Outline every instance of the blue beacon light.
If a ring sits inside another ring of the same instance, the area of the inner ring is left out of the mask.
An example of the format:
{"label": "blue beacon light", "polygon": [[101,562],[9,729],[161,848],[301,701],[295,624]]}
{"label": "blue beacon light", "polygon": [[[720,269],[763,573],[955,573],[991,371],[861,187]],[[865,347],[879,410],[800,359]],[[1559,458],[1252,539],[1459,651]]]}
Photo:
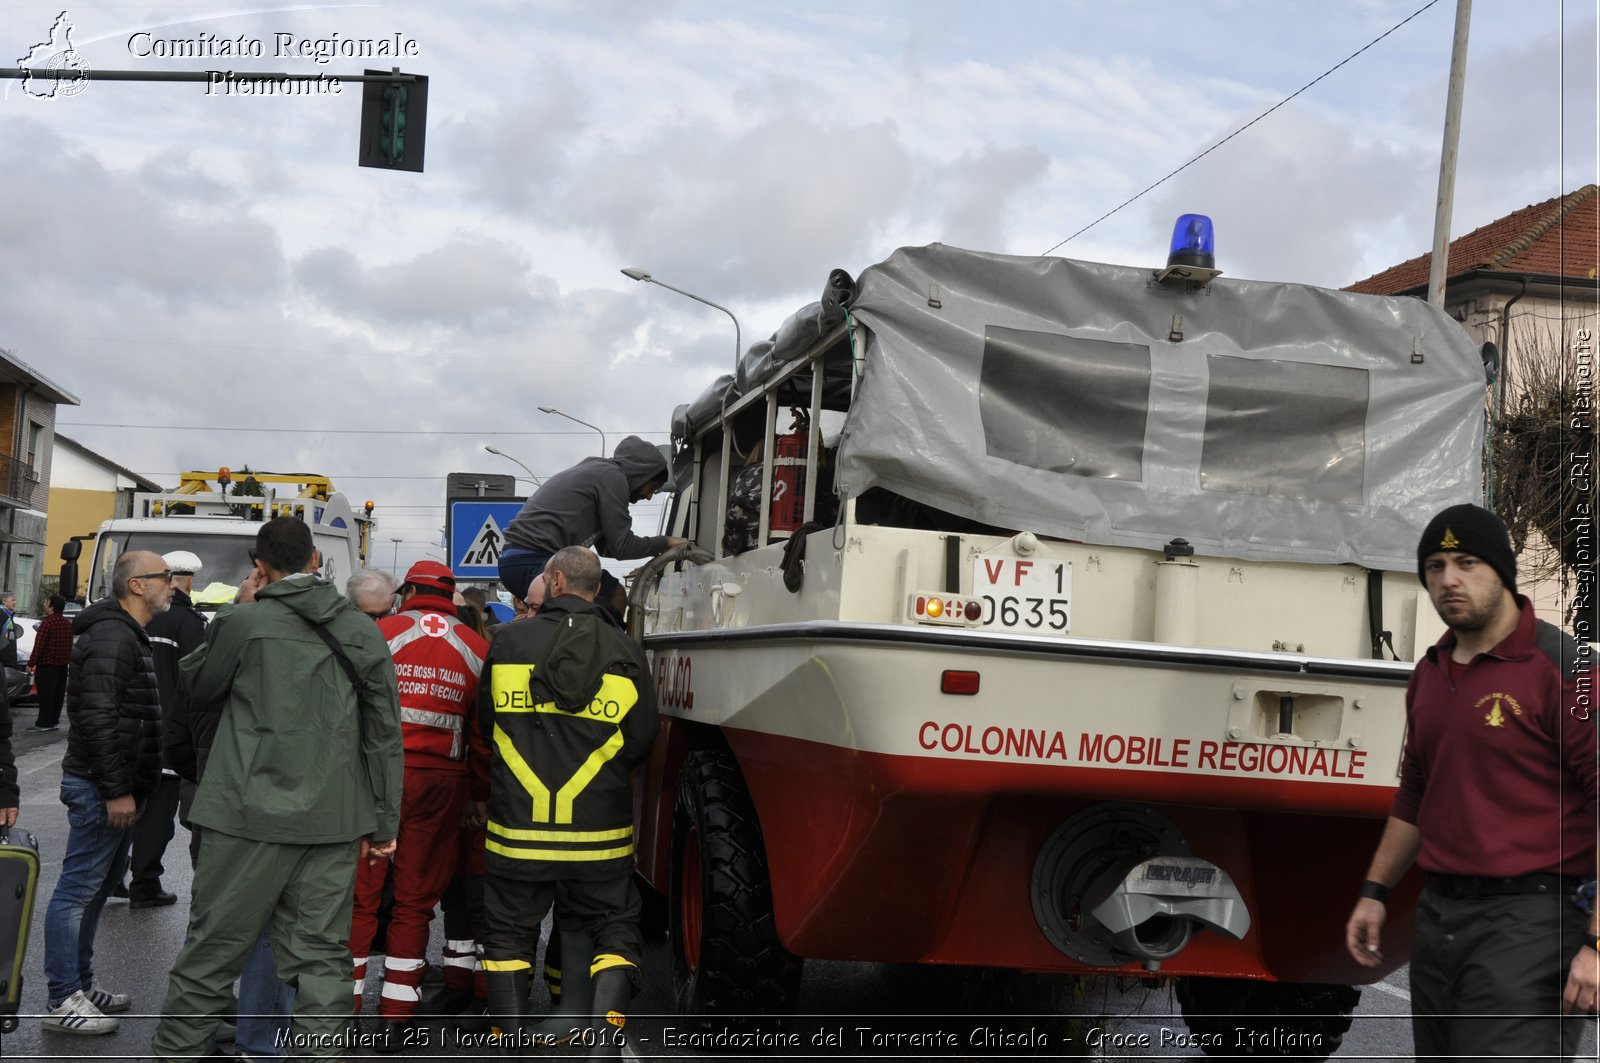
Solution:
{"label": "blue beacon light", "polygon": [[1213,222],[1208,216],[1200,214],[1184,214],[1178,218],[1173,231],[1168,262],[1168,266],[1191,266],[1210,269],[1215,267],[1215,243]]}
{"label": "blue beacon light", "polygon": [[1212,220],[1207,215],[1188,213],[1180,216],[1175,223],[1166,268],[1154,272],[1157,283],[1183,282],[1193,289],[1202,288],[1223,272],[1215,267],[1215,240]]}

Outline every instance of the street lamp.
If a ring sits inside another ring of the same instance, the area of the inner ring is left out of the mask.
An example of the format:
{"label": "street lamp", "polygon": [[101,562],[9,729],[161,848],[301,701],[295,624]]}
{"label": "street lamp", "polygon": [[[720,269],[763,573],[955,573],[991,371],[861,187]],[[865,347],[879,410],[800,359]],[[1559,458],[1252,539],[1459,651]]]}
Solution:
{"label": "street lamp", "polygon": [[649,272],[636,268],[623,268],[621,273],[632,280],[655,284],[691,299],[719,310],[728,315],[733,321],[735,329],[735,371],[736,373],[742,352],[740,328],[737,317],[724,306],[691,292],[678,288],[654,278]]}
{"label": "street lamp", "polygon": [[391,541],[394,545],[394,554],[391,568],[398,576],[398,547],[403,540],[400,538],[391,538]]}
{"label": "street lamp", "polygon": [[494,455],[499,456],[516,464],[526,472],[536,488],[542,486],[542,482],[526,464],[490,444],[484,444],[485,451]]}
{"label": "street lamp", "polygon": [[539,406],[538,410],[545,413],[557,415],[589,428],[600,434],[601,448],[600,457],[607,457],[606,441],[604,432],[596,426],[550,406]]}

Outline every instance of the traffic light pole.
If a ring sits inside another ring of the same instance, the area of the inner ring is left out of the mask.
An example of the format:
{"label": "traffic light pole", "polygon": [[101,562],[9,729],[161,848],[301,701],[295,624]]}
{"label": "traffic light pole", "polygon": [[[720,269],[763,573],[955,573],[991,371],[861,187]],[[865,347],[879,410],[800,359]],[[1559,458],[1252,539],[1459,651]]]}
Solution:
{"label": "traffic light pole", "polygon": [[332,84],[375,82],[410,84],[418,81],[418,75],[400,73],[380,74],[367,73],[352,75],[321,73],[316,74],[250,71],[210,71],[90,70],[70,77],[26,68],[0,68],[0,79],[18,79],[30,77],[73,83],[78,81],[189,82],[210,83],[215,75],[230,74],[232,81],[317,82]]}
{"label": "traffic light pole", "polygon": [[358,161],[360,166],[421,172],[424,162],[428,77],[403,72],[397,67],[388,72],[369,69],[360,74],[303,73],[219,70],[187,71],[120,70],[74,70],[70,76],[59,70],[40,71],[27,68],[0,68],[0,79],[39,78],[55,82],[56,90],[76,91],[93,81],[205,83],[208,95],[220,87],[224,95],[241,83],[309,84],[313,87],[304,94],[336,93],[344,83],[363,83]]}

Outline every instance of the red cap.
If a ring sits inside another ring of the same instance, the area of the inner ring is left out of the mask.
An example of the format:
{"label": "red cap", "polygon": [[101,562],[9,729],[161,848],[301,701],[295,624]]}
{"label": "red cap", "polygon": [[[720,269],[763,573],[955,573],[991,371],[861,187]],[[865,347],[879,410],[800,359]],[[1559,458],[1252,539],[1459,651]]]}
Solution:
{"label": "red cap", "polygon": [[448,595],[455,593],[456,581],[449,568],[440,562],[429,560],[422,560],[413,564],[406,574],[405,582],[421,587],[433,588],[443,591]]}

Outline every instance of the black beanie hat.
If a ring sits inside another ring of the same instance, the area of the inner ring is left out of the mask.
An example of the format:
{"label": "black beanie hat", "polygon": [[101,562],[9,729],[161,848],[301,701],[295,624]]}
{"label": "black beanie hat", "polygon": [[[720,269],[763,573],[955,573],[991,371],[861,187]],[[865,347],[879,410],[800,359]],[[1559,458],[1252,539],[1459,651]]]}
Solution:
{"label": "black beanie hat", "polygon": [[1477,557],[1492,567],[1509,590],[1516,592],[1516,562],[1506,526],[1500,518],[1488,510],[1473,504],[1461,504],[1444,509],[1429,522],[1418,544],[1418,578],[1427,585],[1423,564],[1428,556],[1439,551],[1460,551]]}

